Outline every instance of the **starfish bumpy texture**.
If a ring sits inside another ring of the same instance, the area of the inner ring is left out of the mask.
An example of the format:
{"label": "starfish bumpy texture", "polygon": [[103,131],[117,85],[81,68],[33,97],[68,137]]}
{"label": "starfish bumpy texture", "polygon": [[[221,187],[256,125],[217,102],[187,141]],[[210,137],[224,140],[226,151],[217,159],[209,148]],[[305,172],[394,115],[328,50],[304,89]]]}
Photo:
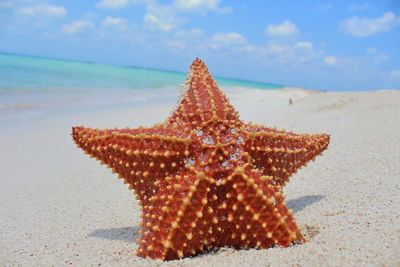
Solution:
{"label": "starfish bumpy texture", "polygon": [[286,247],[291,244],[304,241],[299,229],[295,223],[291,210],[287,209],[282,192],[282,188],[292,174],[327,148],[329,141],[329,134],[308,135],[282,131],[241,121],[238,114],[212,78],[202,60],[196,59],[191,65],[187,78],[182,87],[182,94],[175,110],[166,121],[149,128],[99,130],[80,126],[72,128],[72,136],[77,145],[90,155],[108,166],[134,190],[143,212],[137,256],[156,259],[169,260],[191,256],[210,249],[227,246],[237,248],[269,248],[276,245]]}

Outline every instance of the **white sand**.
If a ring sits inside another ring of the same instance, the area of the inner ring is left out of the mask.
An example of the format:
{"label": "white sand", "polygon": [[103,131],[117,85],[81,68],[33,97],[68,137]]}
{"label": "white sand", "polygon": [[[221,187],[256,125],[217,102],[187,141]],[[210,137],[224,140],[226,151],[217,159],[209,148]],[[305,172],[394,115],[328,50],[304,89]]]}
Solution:
{"label": "white sand", "polygon": [[[241,114],[242,119],[299,132],[318,133],[325,132],[331,134],[331,145],[324,155],[298,173],[284,190],[289,207],[294,209],[298,225],[304,228],[303,233],[311,238],[309,242],[287,248],[274,248],[266,250],[242,250],[226,249],[178,261],[164,262],[135,257],[136,244],[134,240],[138,237],[139,209],[132,193],[107,169],[75,147],[70,136],[71,126],[81,124],[94,127],[117,127],[147,125],[164,120],[175,103],[160,106],[113,110],[109,111],[65,114],[54,114],[29,125],[0,129],[0,266],[96,265],[137,266],[353,266],[375,265],[388,266],[400,265],[400,91],[388,91],[349,93],[321,93],[295,89],[285,89],[284,91],[228,90],[231,99]],[[292,105],[287,104],[290,98],[294,101]]]}

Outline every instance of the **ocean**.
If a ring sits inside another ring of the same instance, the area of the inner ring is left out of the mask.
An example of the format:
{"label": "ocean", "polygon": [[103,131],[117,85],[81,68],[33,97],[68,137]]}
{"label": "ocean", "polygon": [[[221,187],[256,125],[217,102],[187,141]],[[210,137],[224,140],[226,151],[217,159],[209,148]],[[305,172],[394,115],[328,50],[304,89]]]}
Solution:
{"label": "ocean", "polygon": [[[50,111],[66,110],[71,108],[80,109],[107,108],[124,105],[141,105],[166,101],[175,102],[179,92],[179,86],[185,79],[186,73],[142,68],[138,67],[109,65],[30,56],[0,53],[0,124],[5,121],[15,119],[11,116],[17,113],[30,114],[43,114]],[[279,85],[219,77],[214,77],[221,88],[254,88],[266,90],[283,88]]]}

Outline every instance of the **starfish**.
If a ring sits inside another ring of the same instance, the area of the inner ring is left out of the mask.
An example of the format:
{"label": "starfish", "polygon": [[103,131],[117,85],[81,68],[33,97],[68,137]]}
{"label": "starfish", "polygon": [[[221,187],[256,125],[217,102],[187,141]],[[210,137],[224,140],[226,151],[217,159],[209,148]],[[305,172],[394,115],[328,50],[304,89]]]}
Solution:
{"label": "starfish", "polygon": [[291,210],[287,208],[282,192],[282,188],[292,174],[327,148],[329,141],[329,134],[297,134],[241,121],[237,112],[213,79],[206,66],[200,59],[196,59],[191,65],[187,78],[182,87],[182,93],[175,110],[164,122],[148,128],[141,127],[136,129],[94,129],[81,126],[72,128],[72,136],[78,147],[110,168],[134,191],[142,209],[141,236],[137,241],[139,245],[137,252],[138,256],[166,260],[177,259],[194,255],[215,248],[227,246],[237,248],[269,248],[277,245],[284,247],[304,241],[299,229],[294,220]]}

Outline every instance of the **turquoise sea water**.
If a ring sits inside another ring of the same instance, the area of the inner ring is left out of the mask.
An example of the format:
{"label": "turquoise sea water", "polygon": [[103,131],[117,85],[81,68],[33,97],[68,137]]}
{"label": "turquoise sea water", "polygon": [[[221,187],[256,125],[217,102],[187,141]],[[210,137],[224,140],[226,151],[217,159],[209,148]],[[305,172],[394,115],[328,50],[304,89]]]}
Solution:
{"label": "turquoise sea water", "polygon": [[[55,90],[107,89],[138,89],[155,88],[176,87],[183,82],[186,73],[147,69],[136,67],[117,66],[55,59],[0,53],[0,91],[27,91],[36,90],[40,91]],[[262,83],[228,78],[214,77],[220,86],[238,86],[263,89],[274,89],[282,87],[274,84]]]}
{"label": "turquoise sea water", "polygon": [[[185,79],[186,73],[141,68],[90,63],[56,59],[0,53],[0,112],[20,112],[46,110],[50,108],[57,108],[108,107],[114,105],[140,105],[162,101],[175,101],[179,91],[179,86]],[[282,87],[278,85],[218,77],[214,77],[221,88],[234,87],[266,89],[278,89]]]}

